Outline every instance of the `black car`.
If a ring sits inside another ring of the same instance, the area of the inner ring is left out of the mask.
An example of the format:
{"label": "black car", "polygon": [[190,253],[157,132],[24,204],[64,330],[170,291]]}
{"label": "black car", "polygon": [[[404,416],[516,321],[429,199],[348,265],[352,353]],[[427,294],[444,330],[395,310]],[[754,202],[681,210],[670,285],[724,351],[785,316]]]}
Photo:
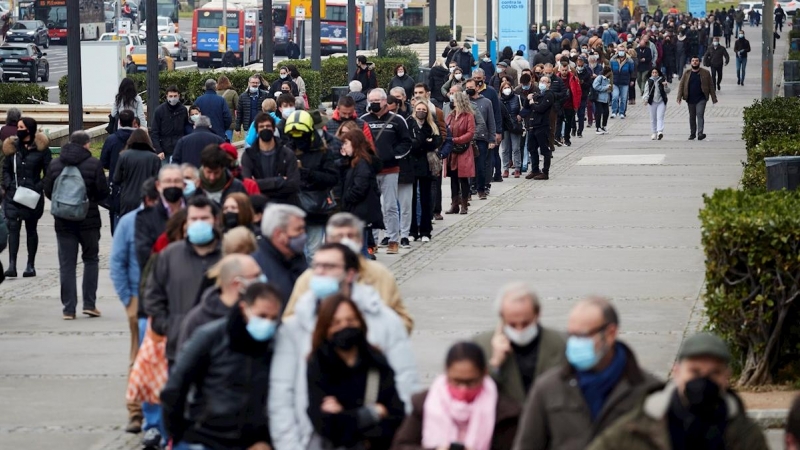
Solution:
{"label": "black car", "polygon": [[0,47],[0,67],[3,71],[3,81],[6,82],[13,78],[26,78],[31,82],[35,82],[39,79],[44,82],[49,81],[49,63],[45,56],[37,46],[33,44],[16,45],[12,44],[5,44]]}
{"label": "black car", "polygon": [[41,20],[32,20],[30,21],[18,21],[13,24],[7,33],[6,37],[6,41],[10,43],[22,43],[29,42],[49,49],[50,42],[46,25]]}

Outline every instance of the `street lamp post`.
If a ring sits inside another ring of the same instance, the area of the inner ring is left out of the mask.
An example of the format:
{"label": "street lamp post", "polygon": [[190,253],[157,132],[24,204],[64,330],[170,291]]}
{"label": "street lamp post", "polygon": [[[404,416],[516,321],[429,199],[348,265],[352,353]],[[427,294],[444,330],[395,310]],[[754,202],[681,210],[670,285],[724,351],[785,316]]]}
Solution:
{"label": "street lamp post", "polygon": [[70,106],[69,123],[69,130],[70,134],[83,128],[82,80],[81,67],[80,16],[80,6],[77,1],[67,2],[67,22],[68,36],[73,36],[67,40],[68,86],[68,98]]}

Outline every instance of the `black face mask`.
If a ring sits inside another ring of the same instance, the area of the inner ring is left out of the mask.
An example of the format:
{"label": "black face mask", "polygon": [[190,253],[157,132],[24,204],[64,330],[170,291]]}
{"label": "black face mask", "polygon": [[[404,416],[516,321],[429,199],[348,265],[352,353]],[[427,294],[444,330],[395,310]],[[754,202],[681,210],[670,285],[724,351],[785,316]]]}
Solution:
{"label": "black face mask", "polygon": [[334,333],[330,340],[331,344],[335,347],[342,350],[349,350],[362,344],[366,339],[362,330],[358,328],[348,327]]}
{"label": "black face mask", "polygon": [[304,151],[309,150],[311,146],[311,135],[309,134],[307,135],[303,135],[302,137],[293,139],[296,149]]}
{"label": "black face mask", "polygon": [[474,96],[476,93],[476,89],[467,89],[466,92],[466,94],[470,97]]}
{"label": "black face mask", "polygon": [[714,382],[705,376],[700,378],[696,378],[688,382],[685,387],[684,395],[688,403],[688,410],[697,416],[706,417],[711,416],[717,409],[721,400],[720,387]]}
{"label": "black face mask", "polygon": [[274,133],[273,130],[268,129],[264,129],[259,132],[259,139],[265,142],[267,142],[272,141],[274,137]]}
{"label": "black face mask", "polygon": [[29,133],[28,130],[18,130],[16,134],[20,141],[21,141],[28,137]]}
{"label": "black face mask", "polygon": [[232,229],[239,225],[238,220],[238,213],[232,212],[228,212],[223,214],[225,230],[229,230]]}
{"label": "black face mask", "polygon": [[379,102],[369,103],[369,110],[374,113],[378,113],[382,108],[381,109],[381,105]]}
{"label": "black face mask", "polygon": [[165,200],[170,203],[174,203],[180,200],[183,196],[183,189],[178,187],[168,187],[163,190],[162,195]]}

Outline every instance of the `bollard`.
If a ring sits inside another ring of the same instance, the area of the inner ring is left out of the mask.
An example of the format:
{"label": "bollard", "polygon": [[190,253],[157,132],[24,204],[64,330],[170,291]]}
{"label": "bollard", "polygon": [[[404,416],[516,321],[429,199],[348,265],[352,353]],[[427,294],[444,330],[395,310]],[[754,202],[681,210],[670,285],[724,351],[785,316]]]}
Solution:
{"label": "bollard", "polygon": [[784,82],[795,82],[800,81],[800,61],[790,60],[784,62]]}

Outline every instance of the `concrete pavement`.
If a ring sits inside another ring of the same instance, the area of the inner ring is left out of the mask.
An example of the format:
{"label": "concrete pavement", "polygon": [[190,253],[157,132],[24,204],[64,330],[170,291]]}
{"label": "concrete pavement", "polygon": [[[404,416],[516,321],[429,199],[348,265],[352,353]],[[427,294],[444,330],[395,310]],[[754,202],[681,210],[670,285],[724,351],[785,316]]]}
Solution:
{"label": "concrete pavement", "polygon": [[[622,338],[632,346],[644,367],[665,378],[683,337],[702,326],[701,292],[704,270],[697,213],[702,204],[701,195],[717,188],[737,185],[745,152],[741,136],[741,109],[760,95],[756,66],[760,59],[760,42],[752,40],[751,75],[744,87],[736,87],[734,64],[726,67],[719,104],[706,108],[706,142],[688,141],[688,115],[685,104],[678,107],[670,93],[664,141],[651,141],[647,107],[630,105],[627,120],[611,119],[609,136],[595,136],[593,131],[556,151],[549,182],[510,179],[494,184],[489,201],[473,200],[469,216],[448,216],[436,225],[434,239],[428,244],[414,243],[399,255],[377,255],[397,274],[405,300],[416,321],[413,343],[422,378],[427,382],[442,370],[445,351],[449,344],[495,326],[494,295],[503,283],[514,280],[529,281],[543,298],[543,324],[563,330],[569,308],[587,293],[611,296],[620,313]],[[41,241],[37,263],[38,278],[7,280],[0,288],[0,397],[5,407],[0,409],[0,448],[122,449],[135,448],[139,437],[124,434],[128,338],[127,321],[108,277],[109,232],[104,227],[101,245],[101,273],[97,307],[105,314],[102,318],[61,321],[56,246],[51,217],[46,213],[39,227]],[[658,163],[641,165],[632,160],[585,158],[618,156],[655,155]],[[18,263],[25,265],[24,237]],[[445,181],[444,197],[447,204],[450,184]],[[782,40],[776,58],[786,51]]]}

